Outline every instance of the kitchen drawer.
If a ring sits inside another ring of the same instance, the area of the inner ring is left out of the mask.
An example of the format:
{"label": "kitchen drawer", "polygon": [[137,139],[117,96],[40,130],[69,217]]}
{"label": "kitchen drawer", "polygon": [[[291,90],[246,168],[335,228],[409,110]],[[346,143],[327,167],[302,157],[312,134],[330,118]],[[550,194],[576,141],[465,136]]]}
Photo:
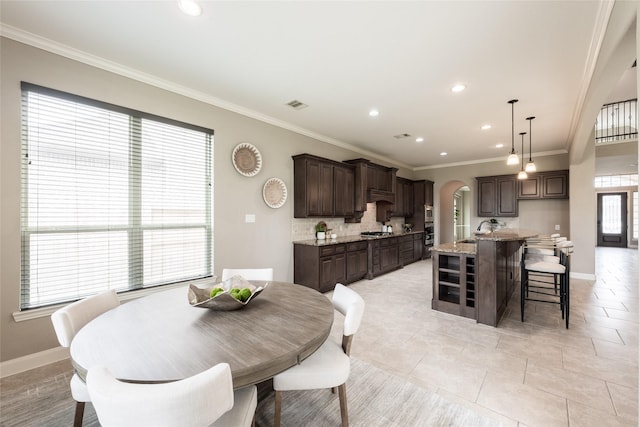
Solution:
{"label": "kitchen drawer", "polygon": [[365,241],[360,241],[362,242],[358,242],[348,243],[346,248],[347,252],[349,252],[361,250],[366,250],[367,248],[368,243]]}
{"label": "kitchen drawer", "polygon": [[380,246],[382,247],[386,247],[391,246],[398,245],[398,238],[396,237],[389,237],[391,238],[386,238],[380,239]]}
{"label": "kitchen drawer", "polygon": [[345,245],[343,244],[335,244],[337,245],[332,245],[320,247],[320,256],[328,256],[345,252]]}

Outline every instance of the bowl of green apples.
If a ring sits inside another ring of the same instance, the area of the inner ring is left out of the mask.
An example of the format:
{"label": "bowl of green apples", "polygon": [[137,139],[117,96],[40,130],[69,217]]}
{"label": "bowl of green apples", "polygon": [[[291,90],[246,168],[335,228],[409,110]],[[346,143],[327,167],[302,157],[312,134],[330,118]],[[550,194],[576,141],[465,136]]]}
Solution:
{"label": "bowl of green apples", "polygon": [[212,310],[223,311],[237,310],[243,308],[259,295],[267,286],[268,282],[263,286],[257,287],[238,274],[224,281],[204,288],[202,288],[190,283],[188,291],[188,297],[190,305],[194,307],[207,308]]}

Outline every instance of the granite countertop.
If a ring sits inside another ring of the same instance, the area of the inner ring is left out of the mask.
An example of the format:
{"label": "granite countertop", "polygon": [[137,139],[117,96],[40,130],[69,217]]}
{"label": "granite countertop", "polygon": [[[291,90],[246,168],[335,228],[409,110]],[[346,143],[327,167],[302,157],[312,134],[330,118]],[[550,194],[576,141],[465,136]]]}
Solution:
{"label": "granite countertop", "polygon": [[446,243],[435,246],[429,249],[433,252],[453,253],[468,254],[476,254],[476,243],[471,243],[454,242],[452,243]]}
{"label": "granite countertop", "polygon": [[475,235],[475,240],[488,240],[501,241],[520,240],[524,240],[528,238],[535,237],[542,233],[536,231],[524,229],[504,228],[483,234]]}
{"label": "granite countertop", "polygon": [[295,244],[307,245],[312,246],[323,246],[341,244],[361,241],[365,241],[389,238],[392,237],[399,237],[407,235],[411,235],[420,233],[424,233],[424,231],[413,231],[411,232],[407,232],[395,233],[387,234],[379,236],[370,236],[366,237],[359,235],[344,236],[340,236],[335,239],[330,239],[322,240],[312,239],[296,241],[292,242]]}
{"label": "granite countertop", "polygon": [[523,229],[517,229],[505,228],[482,234],[477,234],[474,236],[466,239],[451,243],[446,243],[438,245],[429,250],[436,252],[454,253],[475,254],[476,252],[476,244],[477,240],[506,241],[523,240],[537,236],[541,233],[535,231]]}

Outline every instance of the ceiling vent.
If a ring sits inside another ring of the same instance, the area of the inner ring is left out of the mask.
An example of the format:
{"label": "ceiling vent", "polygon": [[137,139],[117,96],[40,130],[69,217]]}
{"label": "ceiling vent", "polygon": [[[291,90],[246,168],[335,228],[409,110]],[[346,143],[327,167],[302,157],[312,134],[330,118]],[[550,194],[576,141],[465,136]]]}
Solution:
{"label": "ceiling vent", "polygon": [[299,110],[308,107],[308,105],[303,103],[300,101],[296,100],[292,100],[286,104],[294,109]]}
{"label": "ceiling vent", "polygon": [[411,135],[407,133],[401,133],[403,134],[394,135],[394,138],[398,139],[402,139],[406,138],[411,137]]}

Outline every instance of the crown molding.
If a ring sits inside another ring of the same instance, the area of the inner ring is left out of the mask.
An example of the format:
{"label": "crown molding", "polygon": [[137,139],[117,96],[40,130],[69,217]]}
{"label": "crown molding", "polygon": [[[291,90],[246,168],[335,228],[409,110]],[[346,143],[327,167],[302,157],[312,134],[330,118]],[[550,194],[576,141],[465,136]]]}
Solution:
{"label": "crown molding", "polygon": [[[414,168],[413,171],[428,170],[444,168],[477,164],[487,163],[499,161],[505,161],[507,155],[502,155],[504,156],[489,158],[475,160],[443,164],[428,166],[418,167]],[[564,150],[556,150],[541,152],[536,152],[532,153],[532,157],[540,157],[563,154],[567,154],[569,151],[562,149]]]}

